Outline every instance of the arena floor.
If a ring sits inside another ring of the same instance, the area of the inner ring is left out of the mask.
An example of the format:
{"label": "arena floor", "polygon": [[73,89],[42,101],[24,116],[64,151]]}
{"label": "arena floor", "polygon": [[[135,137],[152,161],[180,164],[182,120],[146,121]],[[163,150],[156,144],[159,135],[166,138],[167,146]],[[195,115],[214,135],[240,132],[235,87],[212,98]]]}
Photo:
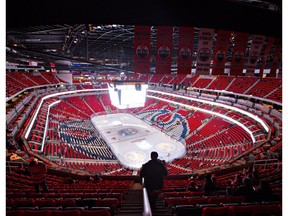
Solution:
{"label": "arena floor", "polygon": [[134,169],[138,169],[146,162],[150,159],[150,153],[153,151],[157,151],[159,155],[158,159],[164,160],[168,162],[180,157],[184,156],[186,152],[185,147],[183,144],[171,138],[157,129],[144,122],[130,114],[112,114],[92,117],[91,121],[96,128],[107,143],[122,165]]}

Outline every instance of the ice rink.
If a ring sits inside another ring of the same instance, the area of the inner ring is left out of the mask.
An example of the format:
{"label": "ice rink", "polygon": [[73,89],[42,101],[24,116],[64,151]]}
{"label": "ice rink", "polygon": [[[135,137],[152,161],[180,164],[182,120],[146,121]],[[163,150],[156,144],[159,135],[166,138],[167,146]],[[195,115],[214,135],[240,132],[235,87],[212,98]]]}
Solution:
{"label": "ice rink", "polygon": [[185,155],[185,146],[181,143],[171,138],[157,129],[130,114],[125,114],[122,113],[118,114],[111,114],[99,116],[94,116],[91,120],[93,124],[107,143],[122,165],[134,169],[138,169],[150,159],[150,153],[153,151],[157,151],[159,155],[159,159],[164,160],[168,162]]}

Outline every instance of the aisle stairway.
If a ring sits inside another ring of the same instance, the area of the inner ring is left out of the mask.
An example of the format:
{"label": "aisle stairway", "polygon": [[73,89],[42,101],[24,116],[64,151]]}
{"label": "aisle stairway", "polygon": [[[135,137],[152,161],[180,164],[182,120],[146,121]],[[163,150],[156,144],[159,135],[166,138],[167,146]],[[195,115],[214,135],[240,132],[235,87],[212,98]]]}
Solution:
{"label": "aisle stairway", "polygon": [[[125,199],[116,214],[118,216],[142,216],[143,214],[143,192],[141,184],[135,183],[128,192],[125,198]],[[164,202],[162,200],[158,200],[156,208],[152,213],[153,216],[169,216],[171,215],[168,208],[164,206]]]}

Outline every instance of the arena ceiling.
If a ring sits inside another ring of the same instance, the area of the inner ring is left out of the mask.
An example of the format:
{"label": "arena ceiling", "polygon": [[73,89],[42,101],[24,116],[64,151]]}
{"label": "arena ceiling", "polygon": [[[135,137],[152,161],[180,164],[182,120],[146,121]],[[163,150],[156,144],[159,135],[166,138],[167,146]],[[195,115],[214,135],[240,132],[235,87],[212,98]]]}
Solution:
{"label": "arena ceiling", "polygon": [[152,53],[156,45],[156,25],[167,25],[174,26],[174,43],[176,46],[178,26],[195,26],[195,40],[194,49],[197,49],[197,34],[200,27],[248,32],[252,34],[258,34],[277,37],[281,39],[282,33],[282,0],[223,0],[211,1],[207,0],[193,1],[187,5],[187,1],[181,0],[176,2],[159,0],[152,1],[148,0],[144,1],[114,1],[110,0],[98,1],[91,6],[91,1],[46,1],[26,0],[28,1],[6,1],[6,61],[24,65],[31,61],[37,62],[39,66],[49,68],[51,63],[56,63],[58,69],[73,69],[65,63],[73,62],[75,66],[79,63],[86,63],[86,69],[90,68],[101,69],[114,68],[128,71],[134,69],[130,64],[134,59],[134,25],[151,25],[151,43]]}

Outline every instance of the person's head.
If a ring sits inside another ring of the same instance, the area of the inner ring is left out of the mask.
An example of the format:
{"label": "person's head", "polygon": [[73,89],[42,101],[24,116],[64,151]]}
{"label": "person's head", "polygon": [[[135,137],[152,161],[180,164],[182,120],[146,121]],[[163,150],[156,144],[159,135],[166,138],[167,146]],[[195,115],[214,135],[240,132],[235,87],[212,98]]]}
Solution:
{"label": "person's head", "polygon": [[246,177],[243,179],[243,184],[248,187],[252,186],[252,180],[250,178]]}
{"label": "person's head", "polygon": [[38,160],[33,159],[35,160],[30,161],[29,166],[32,167],[38,164]]}
{"label": "person's head", "polygon": [[236,174],[235,179],[236,177],[236,180],[242,181],[242,178],[240,174]]}
{"label": "person's head", "polygon": [[90,176],[87,175],[85,178],[86,181],[90,181]]}
{"label": "person's head", "polygon": [[212,174],[208,173],[206,174],[205,175],[205,180],[207,181],[211,181],[211,175]]}
{"label": "person's head", "polygon": [[96,181],[100,180],[100,178],[99,174],[95,174],[94,179]]}
{"label": "person's head", "polygon": [[190,187],[196,187],[196,183],[193,181],[190,182]]}
{"label": "person's head", "polygon": [[228,186],[231,186],[232,185],[232,181],[230,180],[228,180],[227,183]]}
{"label": "person's head", "polygon": [[268,181],[264,180],[261,180],[260,183],[260,187],[263,189],[270,189],[270,185]]}
{"label": "person's head", "polygon": [[158,156],[158,153],[154,151],[152,152],[151,153],[151,159],[153,160],[157,160]]}

